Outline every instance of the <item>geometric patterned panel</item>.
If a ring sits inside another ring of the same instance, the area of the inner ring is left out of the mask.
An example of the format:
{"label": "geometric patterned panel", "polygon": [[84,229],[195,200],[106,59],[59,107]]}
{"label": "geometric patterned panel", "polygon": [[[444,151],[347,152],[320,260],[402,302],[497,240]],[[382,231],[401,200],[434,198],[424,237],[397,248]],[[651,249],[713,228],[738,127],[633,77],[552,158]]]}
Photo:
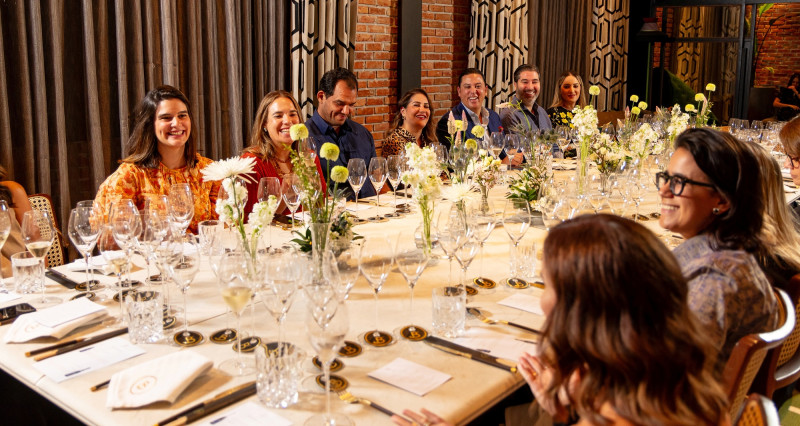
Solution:
{"label": "geometric patterned panel", "polygon": [[322,75],[327,71],[337,67],[342,67],[353,70],[355,46],[355,34],[357,10],[357,0],[291,0],[290,13],[291,20],[290,29],[290,40],[292,92],[306,117],[313,115],[317,84]]}
{"label": "geometric patterned panel", "polygon": [[[705,84],[699,80],[701,76],[701,70],[703,43],[678,43],[675,50],[676,54],[676,64],[675,74],[696,91],[704,90]],[[702,28],[703,18],[706,8],[700,8],[690,7],[681,10],[681,18],[678,23],[677,34],[678,38],[700,37],[702,33]]]}
{"label": "geometric patterned panel", "polygon": [[525,62],[528,55],[528,8],[526,0],[472,0],[471,15],[470,43],[468,54],[468,65],[481,70],[486,78],[487,92],[485,107],[492,109],[498,104],[508,101],[513,92],[513,71]]}
{"label": "geometric patterned panel", "polygon": [[592,29],[590,39],[590,74],[588,80],[583,81],[587,85],[596,85],[600,87],[600,94],[597,98],[597,111],[624,109],[627,99],[626,92],[629,13],[629,0],[594,0],[592,22]]}

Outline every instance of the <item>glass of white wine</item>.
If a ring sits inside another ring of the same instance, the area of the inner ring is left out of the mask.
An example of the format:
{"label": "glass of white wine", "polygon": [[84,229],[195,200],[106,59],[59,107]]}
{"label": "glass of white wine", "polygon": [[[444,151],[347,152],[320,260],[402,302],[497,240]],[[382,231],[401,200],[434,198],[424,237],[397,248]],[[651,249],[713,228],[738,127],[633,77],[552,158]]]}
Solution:
{"label": "glass of white wine", "polygon": [[[24,213],[21,228],[22,237],[28,251],[43,262],[45,257],[56,238],[56,234],[50,214],[44,211],[32,210]],[[41,278],[41,286],[42,294],[39,303],[44,306],[60,303],[60,298],[45,296],[45,284],[44,275]]]}
{"label": "glass of white wine", "polygon": [[[235,316],[237,321],[237,329],[241,329],[241,314],[250,300],[253,293],[251,288],[246,281],[245,275],[248,269],[247,260],[243,253],[235,251],[223,254],[218,271],[219,284],[223,299]],[[250,374],[255,371],[252,360],[245,361],[241,355],[241,334],[237,333],[237,354],[236,358],[229,359],[221,363],[219,368],[229,374],[235,376],[242,376]]]}

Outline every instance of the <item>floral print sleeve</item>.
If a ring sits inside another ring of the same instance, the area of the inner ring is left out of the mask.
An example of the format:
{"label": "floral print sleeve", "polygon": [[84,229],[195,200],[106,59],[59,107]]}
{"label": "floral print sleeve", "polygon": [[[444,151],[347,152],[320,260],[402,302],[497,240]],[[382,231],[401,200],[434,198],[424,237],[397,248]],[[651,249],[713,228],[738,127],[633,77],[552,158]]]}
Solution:
{"label": "floral print sleeve", "polygon": [[219,186],[219,182],[203,182],[200,170],[211,163],[210,159],[198,155],[195,167],[191,168],[170,169],[161,164],[156,168],[147,168],[128,163],[122,163],[116,171],[101,184],[95,199],[95,205],[99,208],[103,215],[107,215],[110,204],[121,199],[130,198],[139,209],[144,208],[145,200],[152,196],[159,195],[168,195],[170,186],[175,183],[189,183],[193,194],[195,206],[195,213],[189,228],[191,232],[196,233],[198,223],[205,220],[216,219],[215,205]]}
{"label": "floral print sleeve", "polygon": [[409,132],[402,128],[398,127],[392,131],[387,140],[383,143],[382,150],[382,156],[387,157],[390,155],[399,155],[403,153],[405,149],[405,145],[409,142],[414,142],[414,137]]}
{"label": "floral print sleeve", "polygon": [[574,127],[572,123],[573,113],[570,111],[560,106],[548,108],[547,112],[553,127],[560,126],[568,126],[572,129]]}

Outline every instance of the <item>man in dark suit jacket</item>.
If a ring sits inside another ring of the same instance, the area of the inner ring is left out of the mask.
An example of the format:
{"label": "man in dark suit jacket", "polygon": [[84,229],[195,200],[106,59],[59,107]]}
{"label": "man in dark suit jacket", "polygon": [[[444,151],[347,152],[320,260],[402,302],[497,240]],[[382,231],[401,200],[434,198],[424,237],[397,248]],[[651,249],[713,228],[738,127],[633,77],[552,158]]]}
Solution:
{"label": "man in dark suit jacket", "polygon": [[462,120],[462,112],[466,116],[467,130],[461,136],[466,139],[472,137],[471,129],[477,124],[481,124],[486,128],[487,136],[492,132],[500,131],[501,123],[500,116],[494,111],[483,107],[487,91],[484,77],[480,70],[473,68],[467,68],[460,74],[457,92],[461,102],[443,115],[437,124],[436,133],[439,142],[450,148],[449,135],[447,125],[451,110],[455,120]]}

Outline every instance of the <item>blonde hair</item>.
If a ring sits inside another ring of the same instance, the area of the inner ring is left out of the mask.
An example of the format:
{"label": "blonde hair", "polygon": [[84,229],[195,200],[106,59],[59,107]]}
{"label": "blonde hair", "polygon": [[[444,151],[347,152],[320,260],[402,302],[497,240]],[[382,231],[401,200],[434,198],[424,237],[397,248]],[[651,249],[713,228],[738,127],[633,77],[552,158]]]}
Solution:
{"label": "blonde hair", "polygon": [[553,100],[549,108],[557,107],[558,106],[562,106],[563,100],[561,97],[561,92],[560,88],[564,81],[568,76],[572,76],[576,78],[580,86],[580,94],[576,105],[583,107],[587,105],[585,93],[585,87],[581,77],[577,74],[571,71],[565,71],[559,78],[557,82],[556,89],[554,95]]}
{"label": "blonde hair", "polygon": [[254,154],[264,160],[275,156],[275,149],[272,141],[268,133],[264,128],[268,117],[268,110],[272,103],[279,99],[284,98],[290,99],[298,113],[299,123],[304,123],[299,104],[289,92],[281,90],[276,90],[265,95],[260,104],[255,117],[251,131],[249,145],[244,151],[250,153]]}

